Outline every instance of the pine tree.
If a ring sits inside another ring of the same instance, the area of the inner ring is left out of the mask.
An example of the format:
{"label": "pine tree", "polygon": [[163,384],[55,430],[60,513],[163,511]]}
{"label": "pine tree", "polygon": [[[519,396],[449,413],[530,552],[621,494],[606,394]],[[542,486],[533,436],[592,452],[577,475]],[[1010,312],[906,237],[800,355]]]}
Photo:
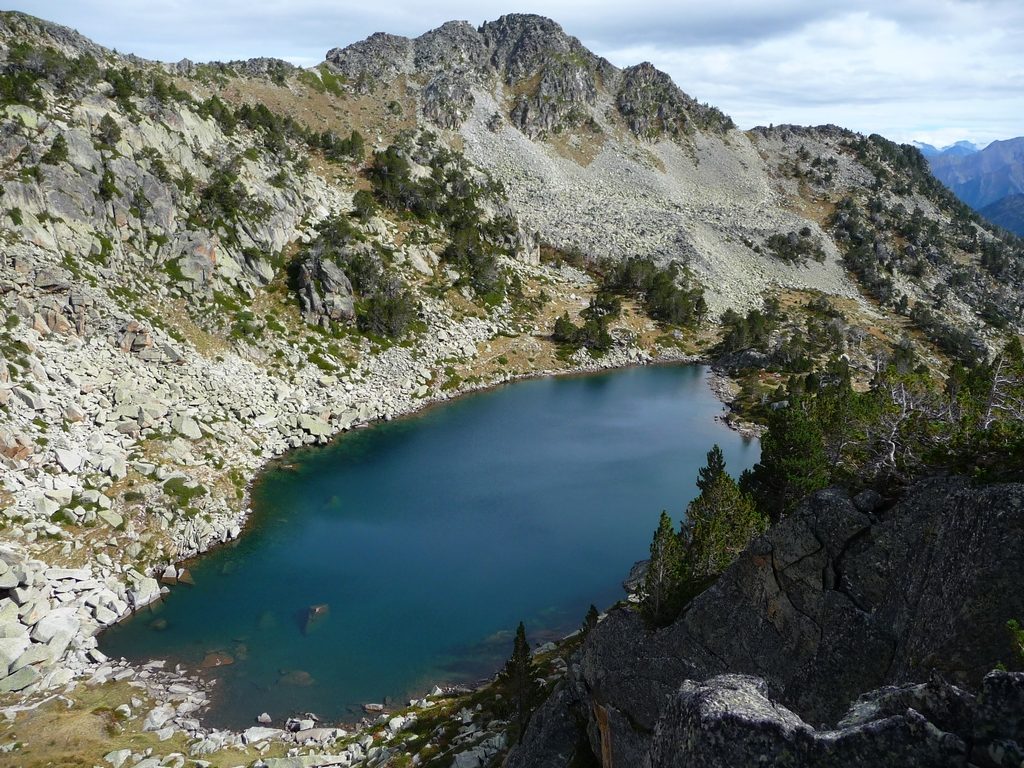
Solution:
{"label": "pine tree", "polygon": [[113,147],[121,138],[121,130],[109,113],[103,115],[98,125],[96,135],[101,144],[108,147]]}
{"label": "pine tree", "polygon": [[823,444],[827,463],[833,480],[848,480],[855,477],[857,470],[865,461],[865,447],[867,440],[867,430],[875,418],[875,398],[856,392],[852,386],[848,368],[837,367],[834,374],[838,380],[835,384],[822,388],[813,401],[813,417],[819,425],[828,425],[823,431]]}
{"label": "pine tree", "polygon": [[768,430],[762,439],[761,459],[752,470],[741,478],[741,488],[753,496],[759,510],[766,514],[772,522],[776,522],[790,512],[800,500],[810,493],[829,485],[830,473],[824,447],[824,439],[821,428],[808,412],[801,399],[795,399],[788,407],[773,411],[768,420]]}
{"label": "pine tree", "polygon": [[526,636],[524,624],[520,622],[517,628],[512,654],[506,663],[499,677],[500,684],[512,707],[512,714],[517,725],[517,738],[521,740],[531,711],[531,706],[535,693],[535,672],[532,655]]}
{"label": "pine tree", "polygon": [[703,494],[725,471],[725,461],[723,452],[716,443],[707,454],[707,461],[706,465],[698,470],[698,477],[696,484],[699,489]]}
{"label": "pine tree", "polygon": [[666,512],[662,510],[658,528],[655,533],[650,550],[650,558],[644,584],[641,607],[650,622],[658,626],[667,624],[677,616],[682,568],[682,549],[671,519]]}
{"label": "pine tree", "polygon": [[733,478],[723,470],[705,487],[700,496],[689,504],[686,519],[680,534],[684,548],[681,599],[687,601],[701,592],[742,552],[752,538],[765,530],[768,521],[758,511],[750,497],[741,492]]}

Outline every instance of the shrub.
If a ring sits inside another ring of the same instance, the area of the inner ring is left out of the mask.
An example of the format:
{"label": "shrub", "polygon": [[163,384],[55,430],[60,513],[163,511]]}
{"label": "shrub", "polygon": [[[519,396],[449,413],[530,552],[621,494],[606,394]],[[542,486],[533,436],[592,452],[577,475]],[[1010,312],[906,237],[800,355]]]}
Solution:
{"label": "shrub", "polygon": [[102,147],[113,148],[122,137],[122,133],[120,128],[109,113],[104,114],[99,123],[95,134]]}
{"label": "shrub", "polygon": [[116,185],[114,175],[111,169],[105,166],[99,183],[98,192],[101,199],[105,201],[109,201],[120,194],[120,192]]}
{"label": "shrub", "polygon": [[58,134],[54,139],[49,150],[41,156],[41,163],[54,165],[68,161],[68,148],[66,140],[62,134]]}

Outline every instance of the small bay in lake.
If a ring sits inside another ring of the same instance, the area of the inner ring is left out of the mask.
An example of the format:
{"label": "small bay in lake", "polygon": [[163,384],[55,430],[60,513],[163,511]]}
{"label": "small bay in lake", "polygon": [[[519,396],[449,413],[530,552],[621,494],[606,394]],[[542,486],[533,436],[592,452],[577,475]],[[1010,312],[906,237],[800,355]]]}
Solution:
{"label": "small bay in lake", "polygon": [[523,619],[532,641],[551,639],[578,628],[590,603],[602,609],[624,596],[620,585],[634,561],[645,557],[662,508],[677,520],[696,491],[695,476],[712,444],[720,444],[734,477],[757,461],[760,448],[714,419],[723,408],[710,389],[703,366],[651,366],[589,376],[526,380],[462,398],[414,416],[346,434],[325,448],[295,451],[267,469],[253,489],[254,519],[238,541],[213,551],[189,565],[196,585],[175,587],[162,603],[107,631],[100,639],[103,652],[141,662],[160,657],[197,671],[205,661],[217,682],[207,724],[245,728],[263,710],[279,720],[296,712],[313,711],[325,720],[354,720],[360,704],[424,693],[434,684],[474,681],[493,673],[509,653],[515,625]]}

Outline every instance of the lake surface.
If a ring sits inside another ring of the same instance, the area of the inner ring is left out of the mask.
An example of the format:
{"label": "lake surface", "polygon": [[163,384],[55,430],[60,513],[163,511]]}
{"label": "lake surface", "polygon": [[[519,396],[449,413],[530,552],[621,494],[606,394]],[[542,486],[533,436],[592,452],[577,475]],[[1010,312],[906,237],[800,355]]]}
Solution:
{"label": "lake surface", "polygon": [[[695,475],[712,443],[721,445],[734,476],[757,461],[760,448],[713,419],[723,408],[708,387],[704,366],[640,367],[592,376],[523,381],[433,408],[423,414],[347,434],[326,448],[297,451],[263,475],[253,491],[254,521],[236,543],[215,550],[191,565],[195,587],[177,586],[162,603],[101,635],[102,651],[141,662],[160,657],[196,670],[211,653],[229,654],[234,663],[203,671],[217,680],[208,724],[244,728],[265,710],[278,722],[291,713],[313,711],[326,721],[355,719],[361,704],[422,694],[435,684],[474,681],[493,673],[510,653],[513,630],[522,619],[533,643],[563,635],[578,627],[590,603],[603,609],[624,596],[620,583],[635,560],[645,558],[660,511],[667,508],[675,521],[696,492]],[[328,605],[327,614],[308,624],[309,608]]]}

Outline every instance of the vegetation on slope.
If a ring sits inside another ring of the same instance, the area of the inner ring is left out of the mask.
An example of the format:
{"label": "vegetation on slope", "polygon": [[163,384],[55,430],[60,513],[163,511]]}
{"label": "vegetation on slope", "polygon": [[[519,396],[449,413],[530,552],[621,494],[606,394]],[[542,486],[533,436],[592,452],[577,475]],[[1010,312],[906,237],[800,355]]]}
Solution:
{"label": "vegetation on slope", "polygon": [[827,378],[804,377],[802,389],[770,413],[760,461],[735,484],[727,474],[719,450],[713,449],[700,476],[701,495],[689,505],[681,530],[675,534],[665,513],[655,534],[642,606],[654,624],[671,623],[685,602],[704,589],[767,524],[786,517],[808,493],[836,484],[853,491],[870,489],[888,496],[924,477],[940,474],[962,474],[983,482],[1024,479],[1024,347],[1016,336],[991,360],[969,368],[954,362],[942,382],[912,364],[912,358],[897,358],[877,374],[867,392],[854,391],[847,367],[838,362]]}

